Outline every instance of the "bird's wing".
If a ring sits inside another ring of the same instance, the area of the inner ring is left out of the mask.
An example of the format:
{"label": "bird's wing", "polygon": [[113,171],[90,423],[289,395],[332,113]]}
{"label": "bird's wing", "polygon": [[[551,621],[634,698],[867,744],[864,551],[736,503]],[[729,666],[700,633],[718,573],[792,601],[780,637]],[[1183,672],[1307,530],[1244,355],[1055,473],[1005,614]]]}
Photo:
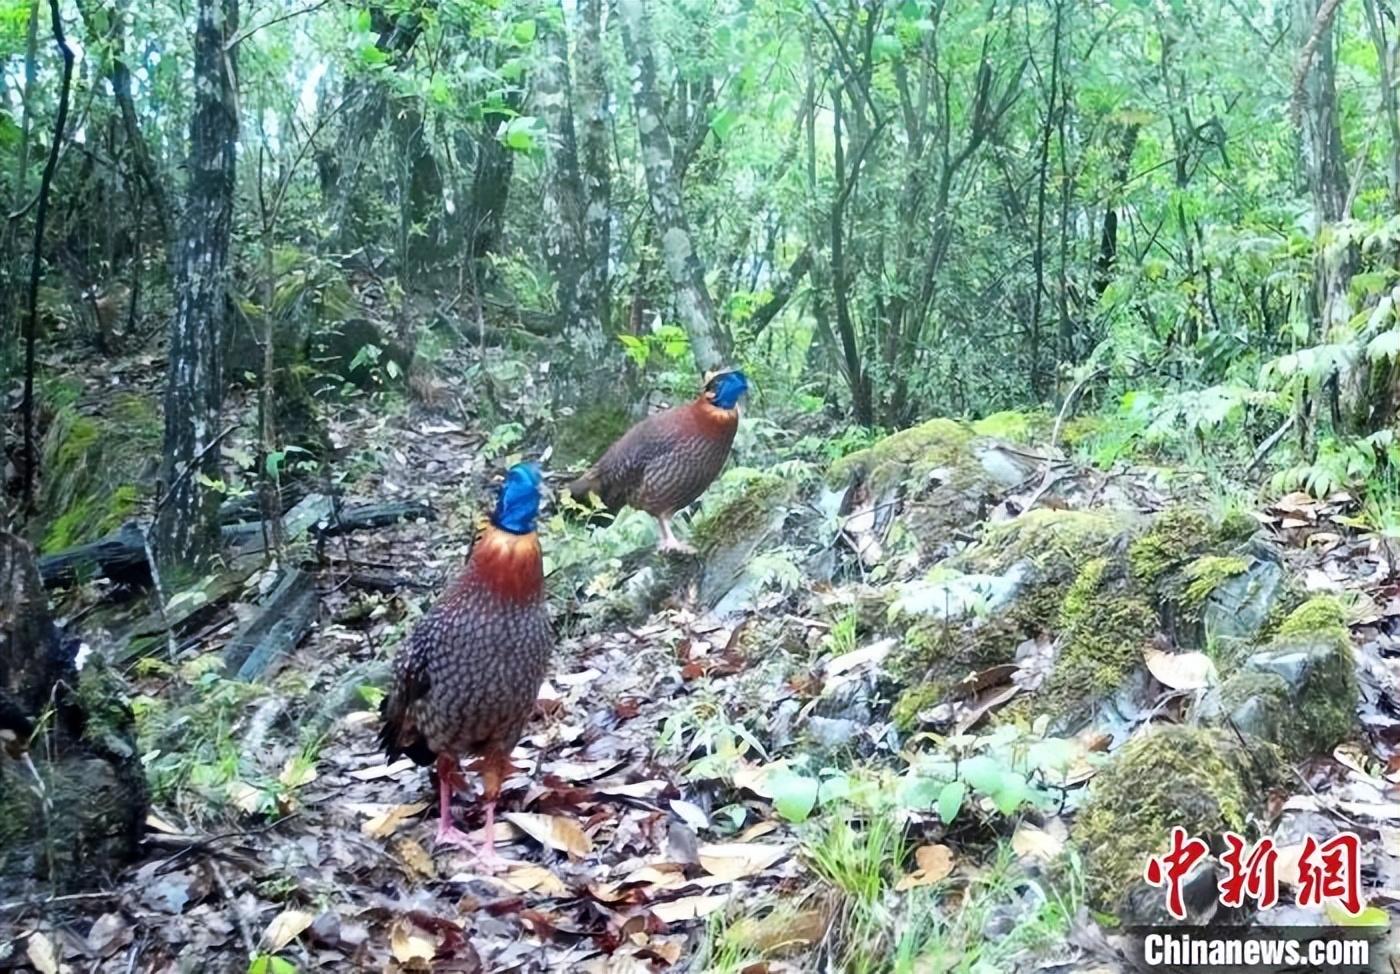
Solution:
{"label": "bird's wing", "polygon": [[650,463],[673,448],[678,413],[675,408],[652,415],[635,425],[609,447],[578,483],[586,490],[596,491],[607,508],[614,509],[627,503],[633,492],[640,486],[644,472]]}
{"label": "bird's wing", "polygon": [[432,763],[433,756],[422,733],[413,718],[413,704],[425,696],[430,688],[428,665],[429,641],[423,636],[424,628],[421,622],[409,636],[409,640],[395,660],[393,686],[381,705],[382,724],[380,738],[381,744],[391,760],[405,754],[421,765]]}

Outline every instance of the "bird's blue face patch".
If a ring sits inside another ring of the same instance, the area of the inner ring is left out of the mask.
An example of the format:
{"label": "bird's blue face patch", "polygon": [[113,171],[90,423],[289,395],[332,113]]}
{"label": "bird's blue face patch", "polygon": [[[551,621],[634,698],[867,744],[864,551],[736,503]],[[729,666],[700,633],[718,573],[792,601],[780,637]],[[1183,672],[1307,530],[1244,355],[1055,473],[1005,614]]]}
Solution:
{"label": "bird's blue face patch", "polygon": [[542,477],[539,465],[532,463],[521,463],[511,467],[499,494],[493,521],[497,527],[515,534],[527,534],[535,531],[541,498],[540,489]]}
{"label": "bird's blue face patch", "polygon": [[739,398],[748,391],[748,383],[746,377],[742,371],[737,370],[721,374],[714,379],[715,392],[713,401],[716,406],[723,409],[731,409],[735,407]]}

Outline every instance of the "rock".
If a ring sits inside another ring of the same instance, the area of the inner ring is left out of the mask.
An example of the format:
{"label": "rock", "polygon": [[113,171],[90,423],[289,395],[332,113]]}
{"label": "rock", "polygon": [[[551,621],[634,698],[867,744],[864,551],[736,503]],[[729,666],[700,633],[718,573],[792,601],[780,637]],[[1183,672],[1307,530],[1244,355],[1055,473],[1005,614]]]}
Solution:
{"label": "rock", "polygon": [[1001,574],[971,573],[933,579],[926,578],[903,583],[891,609],[898,614],[924,616],[942,620],[960,620],[974,613],[985,616],[1002,613],[1019,594],[1032,572],[1029,562],[1018,562]]}
{"label": "rock", "polygon": [[[1221,728],[1178,726],[1157,727],[1127,743],[1091,782],[1089,794],[1072,827],[1071,838],[1085,859],[1089,901],[1097,908],[1117,912],[1141,912],[1137,906],[1146,856],[1163,851],[1172,827],[1181,826],[1189,836],[1209,839],[1227,830],[1244,834],[1251,815],[1261,811],[1267,788],[1281,780],[1282,770],[1268,749],[1244,749],[1232,732]],[[1148,889],[1160,901],[1161,889]]]}
{"label": "rock", "polygon": [[1250,654],[1237,672],[1201,702],[1200,717],[1218,723],[1227,715],[1239,728],[1278,746],[1292,760],[1329,751],[1353,733],[1359,699],[1351,642],[1341,606],[1331,597],[1318,597],[1304,603],[1285,619],[1275,640]]}
{"label": "rock", "polygon": [[1244,571],[1227,578],[1212,590],[1202,608],[1202,621],[1206,642],[1235,640],[1244,641],[1253,639],[1264,629],[1284,590],[1284,570],[1275,551],[1261,547],[1249,560]]}
{"label": "rock", "polygon": [[836,719],[813,715],[806,722],[807,733],[818,747],[825,750],[835,750],[848,744],[860,731],[863,724],[847,719]]}

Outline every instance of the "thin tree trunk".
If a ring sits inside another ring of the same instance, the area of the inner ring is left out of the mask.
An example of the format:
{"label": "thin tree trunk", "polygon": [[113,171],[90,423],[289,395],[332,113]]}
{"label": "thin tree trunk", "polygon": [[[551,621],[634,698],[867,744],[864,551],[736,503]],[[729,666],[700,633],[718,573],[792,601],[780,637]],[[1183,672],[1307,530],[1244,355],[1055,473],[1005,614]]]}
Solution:
{"label": "thin tree trunk", "polygon": [[609,90],[603,52],[605,0],[578,0],[579,24],[576,41],[576,55],[578,67],[577,90],[585,122],[579,135],[580,161],[585,205],[584,226],[586,261],[582,291],[597,296],[596,316],[606,334],[612,333],[610,264],[611,244],[611,162]]}
{"label": "thin tree trunk", "polygon": [[553,5],[538,19],[543,56],[535,81],[534,92],[536,110],[548,133],[543,203],[545,256],[555,282],[557,311],[561,317],[561,331],[570,335],[586,361],[596,359],[601,352],[603,332],[598,316],[599,296],[588,291],[593,279],[587,272],[584,194],[579,168],[572,107],[572,89],[562,6]]}
{"label": "thin tree trunk", "polygon": [[730,357],[729,338],[720,326],[704,277],[704,271],[683,209],[675,172],[671,139],[665,128],[657,85],[653,35],[643,0],[619,0],[618,9],[622,26],[623,41],[634,70],[632,91],[642,156],[652,209],[660,232],[662,258],[671,281],[679,314],[685,325],[697,367],[705,371],[719,368]]}
{"label": "thin tree trunk", "polygon": [[176,311],[171,324],[165,405],[165,425],[160,506],[156,522],[157,557],[162,564],[190,566],[204,562],[217,552],[219,540],[219,496],[202,482],[218,479],[219,457],[217,448],[223,388],[221,348],[228,301],[227,281],[235,188],[235,156],[239,125],[236,96],[236,48],[225,50],[226,41],[237,33],[238,0],[199,0],[195,38],[194,113],[191,125],[190,182],[183,237],[177,261]]}
{"label": "thin tree trunk", "polygon": [[28,289],[27,312],[24,325],[24,362],[22,407],[24,459],[23,468],[23,500],[26,513],[33,510],[34,484],[38,458],[35,443],[34,383],[36,363],[38,290],[43,258],[43,245],[50,192],[66,129],[74,56],[66,41],[58,0],[49,0],[52,32],[62,60],[59,98],[50,148],[42,175],[37,205]]}

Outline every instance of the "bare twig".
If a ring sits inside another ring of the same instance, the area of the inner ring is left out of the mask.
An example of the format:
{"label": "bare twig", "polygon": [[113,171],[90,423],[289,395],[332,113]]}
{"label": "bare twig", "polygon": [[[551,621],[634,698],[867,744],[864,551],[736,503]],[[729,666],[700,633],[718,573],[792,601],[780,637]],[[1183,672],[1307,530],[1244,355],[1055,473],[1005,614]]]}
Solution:
{"label": "bare twig", "polygon": [[251,26],[233,37],[225,44],[225,51],[231,51],[240,43],[262,30],[274,25],[315,11],[327,5],[330,0],[321,0],[302,8],[288,12]]}
{"label": "bare twig", "polygon": [[1256,450],[1245,472],[1246,476],[1250,475],[1261,465],[1264,460],[1283,439],[1296,422],[1297,416],[1294,412],[1268,437],[1264,440]]}

